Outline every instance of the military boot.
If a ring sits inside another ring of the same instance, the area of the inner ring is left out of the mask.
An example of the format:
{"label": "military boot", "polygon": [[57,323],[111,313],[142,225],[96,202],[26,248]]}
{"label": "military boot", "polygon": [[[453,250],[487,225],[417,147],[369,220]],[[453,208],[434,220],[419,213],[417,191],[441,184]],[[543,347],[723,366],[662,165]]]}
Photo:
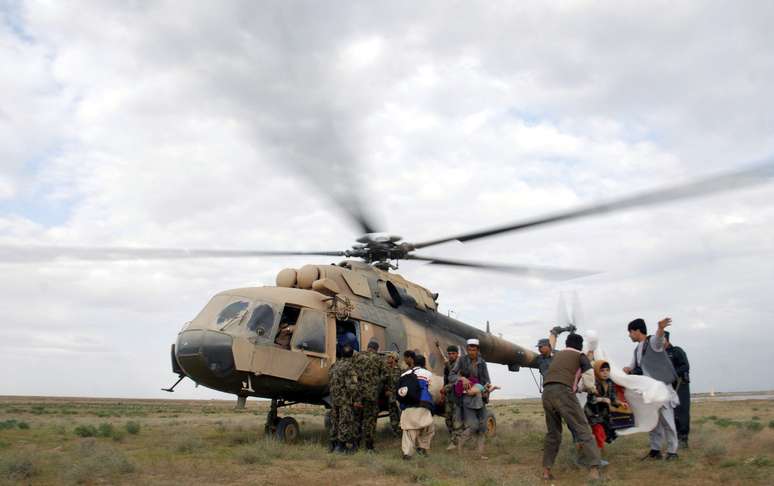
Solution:
{"label": "military boot", "polygon": [[374,445],[373,441],[366,441],[365,446],[366,452],[370,453],[374,453],[375,452]]}
{"label": "military boot", "polygon": [[329,443],[328,452],[331,453],[335,452],[338,445],[338,441],[334,440],[330,440]]}
{"label": "military boot", "polygon": [[336,441],[335,440],[335,445],[334,452],[337,453],[345,453],[346,451],[346,446],[342,442]]}
{"label": "military boot", "polygon": [[358,448],[357,444],[355,443],[349,443],[344,446],[344,453],[348,455],[352,455],[356,453]]}

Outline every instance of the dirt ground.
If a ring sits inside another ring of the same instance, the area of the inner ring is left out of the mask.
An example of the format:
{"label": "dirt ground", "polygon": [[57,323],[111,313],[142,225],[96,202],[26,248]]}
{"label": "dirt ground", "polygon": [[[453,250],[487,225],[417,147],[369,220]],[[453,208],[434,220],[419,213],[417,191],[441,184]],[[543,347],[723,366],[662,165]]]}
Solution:
{"label": "dirt ground", "polygon": [[[138,484],[385,485],[484,485],[543,484],[539,477],[544,429],[542,409],[539,400],[504,400],[491,403],[498,420],[497,436],[488,441],[486,463],[473,454],[461,456],[445,450],[448,438],[442,418],[436,418],[436,432],[430,457],[404,461],[400,459],[399,440],[390,436],[381,420],[376,454],[334,455],[327,453],[322,407],[296,405],[281,410],[281,416],[294,416],[302,426],[299,442],[287,445],[263,436],[267,402],[249,401],[246,410],[234,410],[234,401],[203,401],[0,397],[0,484]],[[603,473],[608,484],[774,484],[774,400],[717,401],[707,400],[694,402],[690,450],[680,451],[679,462],[644,462],[639,460],[648,450],[647,434],[621,437],[602,453],[610,463]],[[556,484],[586,484],[585,471],[573,465],[573,449],[567,432],[555,470]]]}

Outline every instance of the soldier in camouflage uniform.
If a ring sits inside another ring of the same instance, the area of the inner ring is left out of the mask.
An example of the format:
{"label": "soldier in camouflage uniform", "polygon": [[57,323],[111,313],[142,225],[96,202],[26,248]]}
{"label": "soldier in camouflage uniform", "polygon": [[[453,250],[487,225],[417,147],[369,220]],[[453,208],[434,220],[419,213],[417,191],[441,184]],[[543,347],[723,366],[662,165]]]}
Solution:
{"label": "soldier in camouflage uniform", "polygon": [[380,395],[384,388],[386,369],[385,363],[378,354],[379,343],[375,341],[369,341],[366,353],[359,353],[354,357],[355,365],[358,375],[361,379],[362,407],[359,417],[361,435],[367,451],[374,451],[374,437],[379,410],[378,401]]}
{"label": "soldier in camouflage uniform", "polygon": [[341,356],[331,367],[329,371],[329,384],[332,405],[331,414],[331,425],[330,440],[331,450],[349,453],[354,453],[356,449],[355,443],[358,432],[356,428],[355,409],[361,405],[361,390],[359,378],[353,357],[354,350],[349,342],[345,342],[341,349]]}
{"label": "soldier in camouflage uniform", "polygon": [[399,367],[399,359],[398,354],[394,352],[387,353],[386,366],[386,372],[385,387],[387,395],[391,429],[396,438],[400,433],[400,410],[396,395],[396,391],[399,378],[401,374],[401,370]]}

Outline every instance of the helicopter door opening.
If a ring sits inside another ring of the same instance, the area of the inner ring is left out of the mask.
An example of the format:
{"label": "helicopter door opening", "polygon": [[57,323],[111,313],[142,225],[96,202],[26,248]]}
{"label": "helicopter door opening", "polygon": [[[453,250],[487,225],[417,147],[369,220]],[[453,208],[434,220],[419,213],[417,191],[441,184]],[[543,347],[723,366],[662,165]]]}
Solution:
{"label": "helicopter door opening", "polygon": [[336,319],[336,329],[337,355],[338,355],[343,340],[343,336],[347,333],[351,333],[355,335],[356,339],[354,345],[355,351],[360,351],[360,325],[359,321],[351,319],[342,320]]}
{"label": "helicopter door opening", "polygon": [[289,350],[290,348],[290,343],[297,326],[297,323],[301,310],[300,308],[287,305],[286,304],[281,315],[277,332],[274,341],[276,346]]}

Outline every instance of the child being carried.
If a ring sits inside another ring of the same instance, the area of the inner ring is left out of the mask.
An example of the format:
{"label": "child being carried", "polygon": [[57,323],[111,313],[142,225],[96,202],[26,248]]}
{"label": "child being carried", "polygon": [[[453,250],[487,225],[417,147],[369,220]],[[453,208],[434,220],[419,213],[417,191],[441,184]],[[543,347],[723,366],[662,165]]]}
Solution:
{"label": "child being carried", "polygon": [[616,386],[610,378],[610,366],[608,362],[600,360],[596,360],[593,365],[595,371],[596,385],[596,394],[589,394],[584,410],[599,448],[603,450],[605,442],[610,443],[617,438],[617,435],[610,425],[610,407],[619,407],[621,404],[617,401]]}
{"label": "child being carried", "polygon": [[464,386],[461,380],[455,384],[455,394],[459,397],[466,395],[472,397],[474,396],[488,394],[496,390],[502,388],[493,384],[482,385],[474,376],[468,379],[470,386],[467,390],[464,390]]}

